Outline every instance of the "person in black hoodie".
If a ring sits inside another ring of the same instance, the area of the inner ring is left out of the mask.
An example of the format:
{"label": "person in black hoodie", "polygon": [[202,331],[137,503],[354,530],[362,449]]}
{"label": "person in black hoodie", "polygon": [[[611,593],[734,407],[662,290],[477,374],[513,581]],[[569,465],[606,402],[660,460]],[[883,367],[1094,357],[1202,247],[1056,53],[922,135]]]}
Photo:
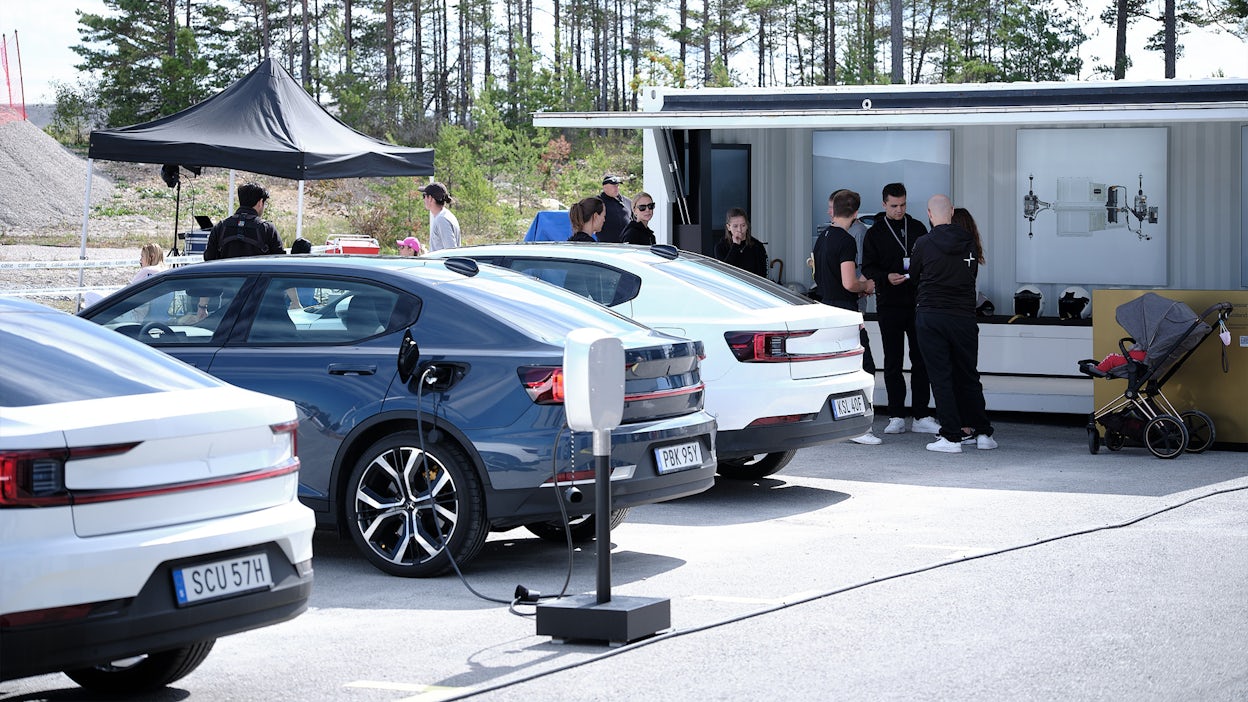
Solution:
{"label": "person in black hoodie", "polygon": [[[916,281],[908,275],[913,249],[918,240],[928,232],[924,225],[906,213],[907,193],[903,183],[888,183],[882,190],[883,212],[878,213],[863,238],[861,264],[863,275],[875,281],[877,317],[883,353],[884,381],[887,393],[889,422],[884,432],[888,434],[905,433],[906,417],[913,416],[911,431],[934,434],[939,432],[939,426],[928,410],[930,388],[926,367],[920,351],[915,328]],[[906,382],[903,369],[907,336],[909,340],[911,411],[906,408]]]}
{"label": "person in black hoodie", "polygon": [[[916,328],[922,356],[926,362],[940,426],[940,436],[925,448],[937,452],[960,453],[962,440],[972,435],[979,450],[997,448],[986,412],[982,386],[977,369],[978,329],[975,313],[977,273],[983,250],[975,233],[953,222],[954,209],[947,195],[935,195],[928,202],[928,217],[933,229],[915,243],[910,270],[911,278],[917,280]],[[964,434],[963,427],[970,428],[969,436]],[[970,227],[975,224],[967,212]]]}
{"label": "person in black hoodie", "polygon": [[650,229],[649,224],[655,213],[655,201],[650,194],[642,190],[632,199],[633,219],[625,227],[621,235],[621,242],[627,244],[652,246],[657,243],[654,232]]}
{"label": "person in black hoodie", "polygon": [[569,216],[573,234],[568,240],[572,242],[595,243],[599,241],[596,237],[605,220],[605,206],[601,200],[596,198],[586,198],[574,204],[569,210]]}

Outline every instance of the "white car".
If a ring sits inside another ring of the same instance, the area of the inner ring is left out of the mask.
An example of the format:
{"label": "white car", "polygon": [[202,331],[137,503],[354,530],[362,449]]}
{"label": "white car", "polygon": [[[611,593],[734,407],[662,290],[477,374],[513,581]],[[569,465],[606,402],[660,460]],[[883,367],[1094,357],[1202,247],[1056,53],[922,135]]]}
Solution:
{"label": "white car", "polygon": [[705,408],[717,419],[716,449],[721,477],[754,479],[775,473],[788,463],[797,448],[851,438],[869,431],[873,417],[874,378],[862,370],[863,349],[859,337],[860,314],[816,303],[768,280],[704,256],[663,245],[648,247],[614,244],[556,243],[486,245],[442,250],[429,255],[437,257],[464,257],[520,271],[580,294],[654,329],[703,342],[706,351],[701,374],[706,385]]}
{"label": "white car", "polygon": [[236,388],[142,344],[87,321],[31,302],[0,298],[0,488],[0,681],[62,671],[79,684],[100,693],[131,694],[162,687],[190,673],[204,660],[218,637],[291,619],[304,611],[311,591],[313,512],[297,501],[296,411],[292,402]]}

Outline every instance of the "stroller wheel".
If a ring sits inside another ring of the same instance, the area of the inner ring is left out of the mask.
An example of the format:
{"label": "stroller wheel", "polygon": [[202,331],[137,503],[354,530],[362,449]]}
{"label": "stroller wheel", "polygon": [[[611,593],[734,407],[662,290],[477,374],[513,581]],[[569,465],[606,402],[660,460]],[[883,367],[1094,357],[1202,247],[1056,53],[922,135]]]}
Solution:
{"label": "stroller wheel", "polygon": [[1212,446],[1216,437],[1214,423],[1211,417],[1205,413],[1197,410],[1186,410],[1179,414],[1184,423],[1188,433],[1188,440],[1186,451],[1192,453],[1200,453]]}
{"label": "stroller wheel", "polygon": [[1119,451],[1124,447],[1126,439],[1125,436],[1117,432],[1107,430],[1104,441],[1106,447],[1112,451]]}
{"label": "stroller wheel", "polygon": [[1088,444],[1089,452],[1094,455],[1098,453],[1101,442],[1099,433],[1097,429],[1094,425],[1090,425],[1087,427],[1088,439]]}
{"label": "stroller wheel", "polygon": [[1159,415],[1148,422],[1144,429],[1144,437],[1146,446],[1156,457],[1166,459],[1175,458],[1185,450],[1188,439],[1187,429],[1183,422],[1177,418],[1170,415]]}

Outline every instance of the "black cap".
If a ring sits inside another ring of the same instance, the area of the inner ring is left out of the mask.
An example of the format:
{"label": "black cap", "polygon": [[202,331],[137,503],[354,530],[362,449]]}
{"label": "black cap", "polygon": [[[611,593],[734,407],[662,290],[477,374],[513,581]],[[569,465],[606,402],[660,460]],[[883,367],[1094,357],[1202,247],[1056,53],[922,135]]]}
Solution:
{"label": "black cap", "polygon": [[622,183],[622,179],[618,176],[613,174],[608,174],[603,177],[602,182],[603,185],[612,184],[618,185]]}

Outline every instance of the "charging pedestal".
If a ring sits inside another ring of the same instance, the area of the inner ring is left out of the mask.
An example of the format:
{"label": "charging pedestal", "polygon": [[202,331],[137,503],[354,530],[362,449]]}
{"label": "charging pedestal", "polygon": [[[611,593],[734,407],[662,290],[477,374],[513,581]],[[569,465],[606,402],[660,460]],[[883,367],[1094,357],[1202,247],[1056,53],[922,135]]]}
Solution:
{"label": "charging pedestal", "polygon": [[620,340],[599,329],[577,329],[568,335],[564,358],[565,409],[569,427],[576,432],[591,432],[595,469],[595,507],[597,566],[597,594],[567,597],[538,605],[536,609],[536,633],[556,639],[598,641],[619,645],[652,635],[670,627],[670,600],[638,597],[612,597],[610,566],[610,517],[611,509],[610,462],[611,430],[618,426],[623,416],[625,358]]}

